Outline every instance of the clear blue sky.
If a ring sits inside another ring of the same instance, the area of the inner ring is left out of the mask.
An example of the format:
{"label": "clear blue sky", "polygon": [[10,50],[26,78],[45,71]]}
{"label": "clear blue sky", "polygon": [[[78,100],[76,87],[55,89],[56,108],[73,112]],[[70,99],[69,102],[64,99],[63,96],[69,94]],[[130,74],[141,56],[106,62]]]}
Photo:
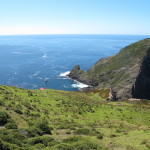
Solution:
{"label": "clear blue sky", "polygon": [[150,35],[150,0],[0,0],[0,35],[9,34],[146,34]]}

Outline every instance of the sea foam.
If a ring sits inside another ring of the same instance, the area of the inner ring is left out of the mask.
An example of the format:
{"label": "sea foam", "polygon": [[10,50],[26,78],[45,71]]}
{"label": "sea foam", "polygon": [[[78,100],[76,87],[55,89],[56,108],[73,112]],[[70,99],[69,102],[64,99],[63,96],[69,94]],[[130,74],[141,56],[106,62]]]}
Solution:
{"label": "sea foam", "polygon": [[62,73],[58,76],[65,77],[71,72],[69,71]]}
{"label": "sea foam", "polygon": [[75,88],[79,88],[80,89],[90,87],[88,85],[75,81],[77,83],[70,85]]}

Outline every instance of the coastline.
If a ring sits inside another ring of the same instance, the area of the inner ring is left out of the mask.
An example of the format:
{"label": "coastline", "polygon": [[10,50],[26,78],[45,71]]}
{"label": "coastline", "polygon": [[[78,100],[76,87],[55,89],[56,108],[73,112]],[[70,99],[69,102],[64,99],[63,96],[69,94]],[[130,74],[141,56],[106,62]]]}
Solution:
{"label": "coastline", "polygon": [[71,80],[72,80],[78,84],[78,83],[84,86],[80,88],[78,88],[80,92],[81,91],[85,91],[94,89],[94,86],[89,85],[77,80],[72,78],[68,76],[69,74],[66,76],[66,77]]}
{"label": "coastline", "polygon": [[82,85],[82,87],[78,87],[79,91],[84,91],[93,89],[94,87],[91,86],[77,80],[71,78],[67,76],[67,78],[72,80],[78,84]]}
{"label": "coastline", "polygon": [[72,78],[68,76],[70,73],[70,71],[67,71],[62,73],[58,76],[65,77],[66,77],[66,78],[74,81],[75,83],[71,85],[72,87],[76,88],[80,91],[83,91],[92,89],[95,88],[90,85],[88,85],[84,83]]}

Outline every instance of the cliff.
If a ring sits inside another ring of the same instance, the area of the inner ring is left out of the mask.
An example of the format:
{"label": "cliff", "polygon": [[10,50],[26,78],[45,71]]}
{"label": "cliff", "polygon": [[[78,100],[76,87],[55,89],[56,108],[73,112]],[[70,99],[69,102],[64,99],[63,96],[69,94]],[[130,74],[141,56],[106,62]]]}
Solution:
{"label": "cliff", "polygon": [[150,87],[150,38],[145,39],[132,44],[122,49],[121,49],[119,53],[113,56],[106,58],[102,58],[87,71],[80,70],[80,66],[75,66],[72,70],[68,76],[71,78],[92,86],[97,89],[111,88],[116,94],[117,99],[136,98],[146,99],[150,99],[150,91],[149,93]]}

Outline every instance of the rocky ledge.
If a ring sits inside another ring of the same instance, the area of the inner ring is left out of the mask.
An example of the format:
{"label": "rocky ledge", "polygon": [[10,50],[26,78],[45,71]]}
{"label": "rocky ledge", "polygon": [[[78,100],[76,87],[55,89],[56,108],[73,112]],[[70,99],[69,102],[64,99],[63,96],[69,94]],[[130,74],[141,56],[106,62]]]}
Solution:
{"label": "rocky ledge", "polygon": [[97,89],[112,89],[113,92],[116,93],[116,98],[119,99],[127,99],[131,98],[146,99],[150,99],[150,45],[150,38],[145,39],[132,44],[122,49],[121,49],[119,53],[113,56],[106,58],[102,58],[87,71],[85,71],[81,70],[79,65],[76,65],[72,70],[68,76],[68,77],[89,85]]}

